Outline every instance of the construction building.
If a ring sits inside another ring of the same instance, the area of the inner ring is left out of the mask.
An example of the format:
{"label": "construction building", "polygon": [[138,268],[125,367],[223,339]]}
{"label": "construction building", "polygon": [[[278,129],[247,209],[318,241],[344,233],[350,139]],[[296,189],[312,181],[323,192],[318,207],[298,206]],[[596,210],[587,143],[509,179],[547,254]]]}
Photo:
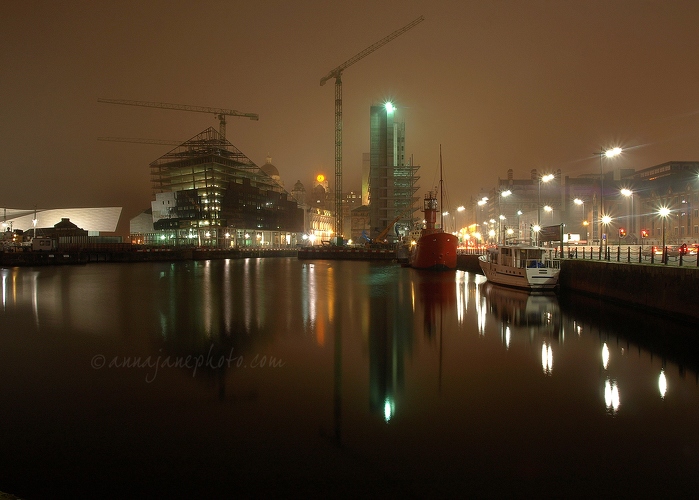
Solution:
{"label": "construction building", "polygon": [[[214,129],[210,127],[162,156],[150,164],[152,186],[155,196],[149,212],[132,219],[131,240],[143,244],[188,245],[220,247],[257,246],[294,246],[304,227],[304,216],[295,199],[283,188],[276,169],[269,158],[265,168],[259,167]],[[152,227],[148,223],[148,214],[152,221]]]}
{"label": "construction building", "polygon": [[413,225],[413,213],[418,210],[416,193],[418,189],[416,183],[419,178],[416,174],[419,167],[405,162],[405,123],[394,123],[395,108],[390,103],[380,106],[370,106],[370,129],[369,178],[368,182],[369,196],[369,212],[371,232],[371,239],[393,224],[395,229],[388,232],[389,241],[394,242],[408,235]]}

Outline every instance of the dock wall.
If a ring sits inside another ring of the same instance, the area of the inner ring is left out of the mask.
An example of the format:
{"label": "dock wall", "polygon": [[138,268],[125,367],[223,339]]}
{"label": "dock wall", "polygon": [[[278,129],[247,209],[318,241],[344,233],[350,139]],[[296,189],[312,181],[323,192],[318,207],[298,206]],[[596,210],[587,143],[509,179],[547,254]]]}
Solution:
{"label": "dock wall", "polygon": [[614,302],[650,310],[680,319],[694,321],[699,320],[699,308],[696,304],[696,299],[699,295],[699,269],[649,265],[564,259],[561,264],[561,270],[559,281],[561,291],[572,291]]}

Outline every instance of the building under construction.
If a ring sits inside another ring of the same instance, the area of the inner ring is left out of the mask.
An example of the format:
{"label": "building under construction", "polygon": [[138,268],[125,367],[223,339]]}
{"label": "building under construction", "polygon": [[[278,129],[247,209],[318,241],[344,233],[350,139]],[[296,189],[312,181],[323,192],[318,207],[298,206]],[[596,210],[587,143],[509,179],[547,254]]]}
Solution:
{"label": "building under construction", "polygon": [[155,200],[151,204],[151,209],[131,221],[131,242],[146,244],[185,245],[209,246],[223,248],[242,246],[283,246],[296,245],[298,235],[303,232],[303,213],[295,201],[284,188],[214,129],[210,127],[151,163],[151,179]]}
{"label": "building under construction", "polygon": [[419,166],[412,165],[411,160],[406,165],[405,156],[405,123],[394,123],[394,109],[391,103],[380,106],[372,106],[370,110],[370,162],[368,186],[369,190],[369,215],[371,227],[371,239],[388,231],[385,235],[391,243],[408,235],[413,225],[413,214],[417,210],[416,203],[418,199],[416,195]]}

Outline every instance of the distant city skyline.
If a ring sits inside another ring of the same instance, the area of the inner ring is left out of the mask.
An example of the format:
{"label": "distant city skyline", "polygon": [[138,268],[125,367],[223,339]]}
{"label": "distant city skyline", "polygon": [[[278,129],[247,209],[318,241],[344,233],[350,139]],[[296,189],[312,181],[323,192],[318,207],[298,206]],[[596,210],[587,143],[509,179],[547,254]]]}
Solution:
{"label": "distant city skyline", "polygon": [[332,180],[334,172],[334,85],[319,86],[318,81],[333,68],[422,14],[426,20],[343,72],[343,191],[361,190],[362,154],[369,151],[369,108],[390,99],[396,106],[396,120],[406,122],[406,156],[421,166],[420,194],[434,185],[442,145],[445,179],[454,206],[495,185],[511,167],[520,178],[532,169],[558,170],[572,177],[595,171],[599,148],[624,147],[617,166],[638,170],[669,161],[699,161],[699,65],[694,23],[699,17],[699,2],[684,0],[660,3],[633,0],[515,1],[341,1],[328,3],[319,0],[210,3],[197,5],[176,1],[96,3],[79,0],[68,4],[11,2],[4,7],[0,25],[3,109],[0,119],[0,205],[10,207],[124,206],[124,221],[143,210],[152,201],[148,165],[173,146],[98,141],[97,137],[128,137],[165,140],[186,139],[219,122],[213,114],[99,104],[98,98],[128,99],[225,108],[259,115],[259,122],[228,116],[226,137],[260,167],[270,154],[288,189],[299,179],[305,184],[321,172]]}

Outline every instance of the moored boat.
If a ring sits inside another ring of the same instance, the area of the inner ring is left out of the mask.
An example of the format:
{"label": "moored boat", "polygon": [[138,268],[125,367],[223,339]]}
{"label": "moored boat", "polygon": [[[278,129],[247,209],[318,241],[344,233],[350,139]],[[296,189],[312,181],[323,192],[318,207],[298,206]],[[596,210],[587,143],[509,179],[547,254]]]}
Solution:
{"label": "moored boat", "polygon": [[486,254],[479,257],[479,264],[488,281],[495,284],[513,287],[532,291],[539,290],[553,290],[557,286],[560,269],[560,261],[556,259],[548,259],[546,253],[548,249],[524,244],[504,244],[488,250]]}
{"label": "moored boat", "polygon": [[[458,240],[456,236],[443,231],[443,216],[440,228],[436,228],[436,219],[438,208],[436,193],[430,191],[425,196],[423,208],[425,224],[420,236],[411,252],[409,261],[411,267],[418,269],[443,270],[449,270],[456,269]],[[443,182],[441,172],[441,148],[440,150],[440,194],[443,193]]]}

